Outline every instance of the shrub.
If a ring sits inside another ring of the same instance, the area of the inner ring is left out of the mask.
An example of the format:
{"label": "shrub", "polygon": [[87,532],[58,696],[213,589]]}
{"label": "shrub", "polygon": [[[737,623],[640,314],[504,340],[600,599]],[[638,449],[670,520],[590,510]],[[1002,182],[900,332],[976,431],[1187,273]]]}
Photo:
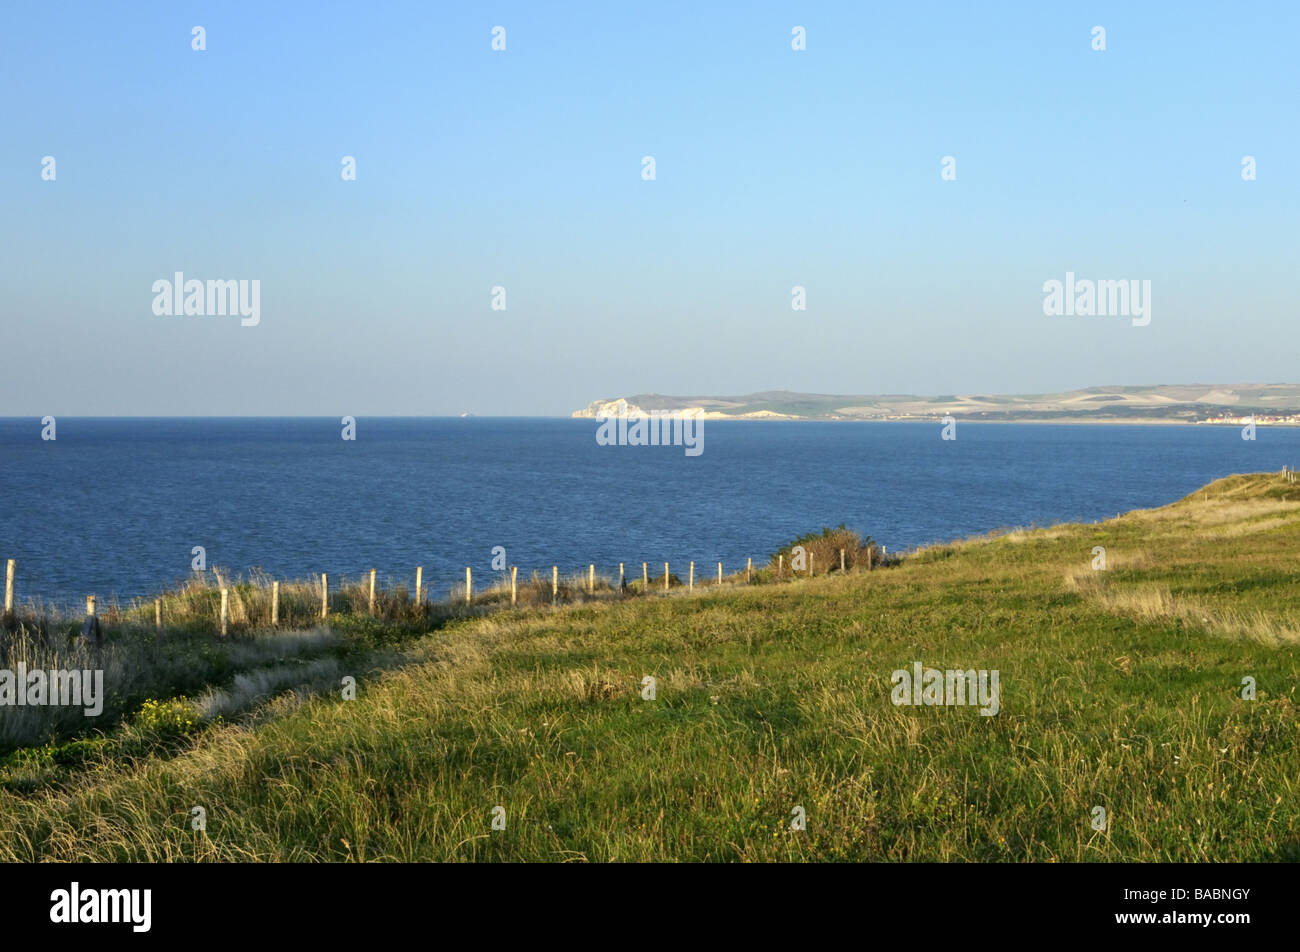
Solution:
{"label": "shrub", "polygon": [[183,735],[189,733],[199,726],[199,716],[193,705],[184,696],[162,701],[147,698],[135,718],[135,724],[144,731],[162,737]]}
{"label": "shrub", "polygon": [[[776,568],[780,556],[784,556],[786,572],[791,572],[793,551],[796,546],[802,546],[807,556],[812,556],[814,572],[823,573],[839,570],[839,552],[844,551],[845,569],[849,570],[860,564],[866,568],[870,551],[872,565],[880,564],[880,553],[872,538],[862,539],[858,533],[842,524],[835,528],[823,528],[820,532],[808,533],[789,542],[772,555],[770,559],[771,567]],[[806,566],[798,571],[806,571]]]}

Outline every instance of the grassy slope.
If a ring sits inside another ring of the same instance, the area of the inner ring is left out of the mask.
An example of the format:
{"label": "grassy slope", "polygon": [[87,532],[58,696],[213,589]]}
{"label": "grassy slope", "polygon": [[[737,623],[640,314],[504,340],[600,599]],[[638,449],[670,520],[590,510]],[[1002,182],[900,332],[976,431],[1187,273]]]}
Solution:
{"label": "grassy slope", "polygon": [[[281,699],[251,723],[213,726],[179,751],[88,765],[58,785],[26,793],[0,791],[0,859],[449,860],[1271,860],[1300,858],[1300,715],[1295,688],[1300,667],[1300,601],[1293,561],[1300,534],[1300,488],[1275,475],[1226,479],[1172,506],[1089,526],[1060,526],[930,549],[889,570],[680,596],[517,612],[453,623],[410,646],[404,666],[359,675],[359,699]],[[936,667],[999,669],[1002,713],[985,718],[969,707],[893,707],[889,674],[917,660]],[[187,811],[198,804],[207,810],[207,833],[191,831]],[[1093,832],[1089,813],[1100,804],[1110,813],[1110,830]],[[638,683],[647,673],[658,678],[657,700],[641,700]],[[795,805],[807,809],[807,831],[786,831]],[[1108,572],[1090,570],[1094,545],[1107,547]],[[507,830],[490,830],[491,809],[506,807]],[[1245,675],[1257,679],[1258,700],[1240,698]]]}

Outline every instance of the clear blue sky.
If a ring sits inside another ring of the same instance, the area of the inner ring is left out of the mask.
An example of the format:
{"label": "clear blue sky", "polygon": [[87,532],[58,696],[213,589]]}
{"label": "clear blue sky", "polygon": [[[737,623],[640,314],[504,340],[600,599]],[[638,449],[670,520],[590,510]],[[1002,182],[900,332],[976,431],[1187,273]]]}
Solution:
{"label": "clear blue sky", "polygon": [[[738,393],[777,388],[837,393],[1039,392],[1110,383],[1297,381],[1300,252],[1300,5],[1171,3],[878,4],[798,3],[188,4],[8,4],[0,15],[0,414],[565,414],[593,399],[635,393]],[[173,275],[261,280],[261,325],[242,328],[237,318],[154,316],[151,284]],[[1070,271],[1082,277],[1150,279],[1153,320],[1043,316],[1043,282]],[[1241,181],[1241,156],[1256,156],[1258,181]],[[808,311],[791,311],[790,288],[807,287]],[[641,156],[656,157],[657,181],[641,181]],[[341,180],[341,156],[356,156],[357,181]],[[807,28],[807,51],[790,50],[792,26]],[[957,158],[957,181],[940,180],[942,156]],[[508,310],[490,309],[492,286],[506,286]],[[1091,50],[1092,26],[1107,28],[1107,51]],[[191,26],[205,26],[207,50],[191,50]],[[507,51],[491,51],[494,25],[507,28]],[[41,181],[43,156],[56,157],[57,180]]]}

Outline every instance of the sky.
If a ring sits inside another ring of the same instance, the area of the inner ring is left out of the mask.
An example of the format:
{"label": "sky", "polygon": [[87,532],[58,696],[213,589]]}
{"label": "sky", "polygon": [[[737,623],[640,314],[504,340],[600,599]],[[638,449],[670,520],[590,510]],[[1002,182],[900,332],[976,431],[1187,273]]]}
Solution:
{"label": "sky", "polygon": [[[639,393],[738,394],[775,389],[835,393],[1038,393],[1109,384],[1296,382],[1300,258],[1300,4],[1278,3],[690,3],[7,4],[0,20],[0,415],[566,415],[594,400]],[[1044,282],[1076,278],[1151,281],[1151,319],[1044,314]],[[156,315],[154,283],[179,271],[188,279],[259,281],[260,309],[255,327],[232,315]],[[1254,156],[1256,179],[1243,180],[1243,156]],[[805,288],[806,310],[792,308],[794,286]],[[803,27],[807,49],[792,49],[794,27]],[[643,156],[654,156],[654,180],[643,178]]]}

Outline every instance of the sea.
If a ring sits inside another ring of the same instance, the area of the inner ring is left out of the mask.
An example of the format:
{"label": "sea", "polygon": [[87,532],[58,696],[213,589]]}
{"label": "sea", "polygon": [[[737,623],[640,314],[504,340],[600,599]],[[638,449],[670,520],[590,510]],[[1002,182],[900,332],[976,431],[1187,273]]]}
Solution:
{"label": "sea", "polygon": [[643,561],[681,573],[692,559],[701,578],[742,570],[748,557],[761,565],[778,547],[807,532],[843,524],[895,552],[999,529],[1106,519],[1124,511],[1167,504],[1222,476],[1300,465],[1300,429],[1260,426],[1248,440],[1239,426],[959,423],[945,440],[938,422],[703,421],[698,456],[679,445],[600,445],[595,420],[548,418],[357,418],[349,440],[340,418],[59,418],[52,434],[37,418],[0,418],[0,560],[17,559],[17,598],[75,610],[93,592],[103,604],[150,596],[190,576],[198,558],[235,576],[258,570],[284,580],[319,575],[355,579],[375,567],[383,584],[412,586],[417,565],[434,597],[447,597],[469,566],[484,585],[496,578],[493,563],[519,566],[520,575],[582,572],[593,562],[604,577],[616,576],[619,561],[636,577]]}

